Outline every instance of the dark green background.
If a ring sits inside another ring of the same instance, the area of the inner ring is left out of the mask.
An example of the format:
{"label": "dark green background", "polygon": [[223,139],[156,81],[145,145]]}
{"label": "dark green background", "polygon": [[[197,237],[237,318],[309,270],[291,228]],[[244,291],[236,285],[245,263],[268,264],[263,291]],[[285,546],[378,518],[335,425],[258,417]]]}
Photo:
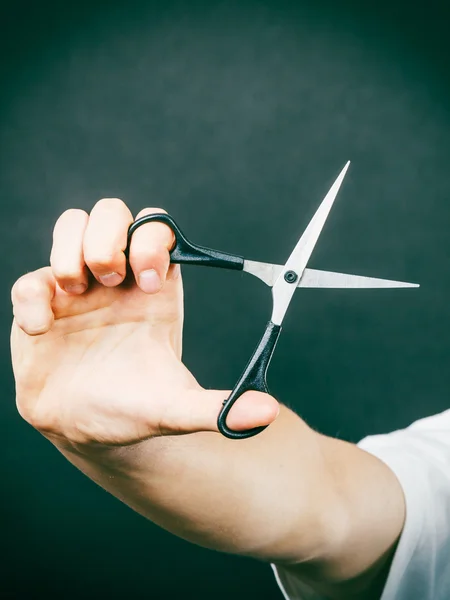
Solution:
{"label": "dark green background", "polygon": [[[136,211],[146,206],[162,206],[172,213],[192,240],[259,260],[283,262],[339,170],[351,158],[351,169],[311,260],[311,267],[421,282],[419,291],[298,291],[290,309],[269,376],[272,391],[320,431],[354,441],[367,434],[405,426],[412,420],[447,408],[450,373],[448,366],[450,312],[447,306],[450,284],[448,231],[450,226],[450,110],[448,11],[439,2],[222,2],[163,4],[127,2],[59,3],[46,1],[1,5],[0,139],[1,267],[4,282],[1,304],[2,397],[0,419],[2,445],[0,455],[2,536],[1,597],[21,598],[197,598],[280,598],[268,566],[196,548],[159,530],[87,480],[16,414],[8,342],[11,314],[8,290],[19,275],[48,263],[53,222],[68,207],[90,208],[102,196],[120,196]],[[231,388],[262,331],[270,311],[270,291],[248,275],[188,268],[184,270],[186,297],[185,361],[204,386]]]}

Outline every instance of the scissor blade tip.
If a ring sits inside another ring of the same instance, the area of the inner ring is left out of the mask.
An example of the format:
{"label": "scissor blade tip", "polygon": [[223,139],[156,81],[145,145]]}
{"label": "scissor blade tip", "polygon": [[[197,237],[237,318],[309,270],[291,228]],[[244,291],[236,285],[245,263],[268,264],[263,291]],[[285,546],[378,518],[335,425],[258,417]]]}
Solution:
{"label": "scissor blade tip", "polygon": [[416,288],[420,287],[420,284],[412,283],[410,283],[398,282],[402,284],[398,287],[412,288]]}
{"label": "scissor blade tip", "polygon": [[350,161],[347,161],[347,162],[339,174],[334,184],[334,186],[335,186],[339,189],[340,186],[347,172],[350,165]]}

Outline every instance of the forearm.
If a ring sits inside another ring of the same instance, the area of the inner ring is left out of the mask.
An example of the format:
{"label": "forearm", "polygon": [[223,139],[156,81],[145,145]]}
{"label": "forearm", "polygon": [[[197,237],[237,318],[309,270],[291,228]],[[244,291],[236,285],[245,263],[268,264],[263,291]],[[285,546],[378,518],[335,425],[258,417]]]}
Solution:
{"label": "forearm", "polygon": [[[294,414],[283,407],[278,419],[261,434],[247,440],[229,440],[215,433],[200,433],[189,435],[155,438],[130,447],[81,453],[59,448],[67,458],[99,484],[149,519],[178,535],[201,545],[219,550],[251,555],[266,559],[296,560],[299,554],[298,541],[293,539],[292,532],[296,529],[304,537],[309,552],[313,552],[314,541],[318,536],[319,526],[315,521],[321,514],[317,509],[328,485],[325,466],[320,455],[319,436]],[[308,531],[300,531],[307,524]]]}
{"label": "forearm", "polygon": [[62,450],[66,457],[99,484],[149,519],[179,536],[206,547],[250,556],[277,563],[295,565],[313,585],[316,580],[332,586],[359,577],[376,566],[393,545],[401,528],[403,517],[396,480],[391,472],[375,458],[349,444],[322,436],[309,428],[302,420],[284,407],[277,420],[260,436],[237,442],[226,439],[215,433],[201,433],[184,436],[151,439],[136,446],[87,455]]}

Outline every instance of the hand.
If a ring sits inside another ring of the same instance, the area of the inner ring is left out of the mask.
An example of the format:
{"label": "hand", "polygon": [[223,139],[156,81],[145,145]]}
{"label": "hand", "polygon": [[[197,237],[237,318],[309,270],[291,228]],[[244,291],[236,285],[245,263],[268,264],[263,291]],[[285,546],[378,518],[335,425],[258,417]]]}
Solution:
{"label": "hand", "polygon": [[[222,403],[229,392],[204,390],[181,362],[183,307],[182,284],[179,265],[170,265],[170,249],[175,241],[170,228],[160,223],[148,223],[135,232],[131,241],[128,271],[125,255],[128,228],[134,218],[125,204],[119,199],[103,199],[95,205],[90,215],[80,210],[69,210],[62,214],[55,225],[50,266],[21,277],[12,289],[14,313],[11,341],[18,410],[25,419],[55,443],[72,446],[87,445],[128,445],[155,436],[217,430],[216,422]],[[228,416],[228,426],[240,430],[271,423],[278,415],[278,403],[268,395],[251,391],[240,398]],[[165,212],[160,209],[144,209],[137,217],[154,212]]]}

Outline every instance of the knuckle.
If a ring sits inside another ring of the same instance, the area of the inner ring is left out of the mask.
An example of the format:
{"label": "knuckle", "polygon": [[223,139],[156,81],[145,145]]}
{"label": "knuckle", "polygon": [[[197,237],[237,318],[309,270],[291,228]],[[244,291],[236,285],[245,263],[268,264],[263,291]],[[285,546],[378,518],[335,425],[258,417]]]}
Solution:
{"label": "knuckle", "polygon": [[100,209],[108,211],[126,208],[128,211],[128,209],[124,201],[118,198],[103,198],[98,201],[94,206],[93,211]]}
{"label": "knuckle", "polygon": [[55,224],[53,231],[53,240],[55,244],[62,237],[64,240],[68,233],[69,232],[78,231],[80,227],[85,226],[88,220],[88,214],[83,209],[68,209],[60,215]]}
{"label": "knuckle", "polygon": [[68,267],[68,268],[55,262],[52,262],[52,271],[55,278],[60,281],[77,281],[83,278],[83,273],[81,268]]}
{"label": "knuckle", "polygon": [[[165,256],[167,249],[173,248],[176,240],[175,235],[171,227],[166,224],[157,222],[150,222],[145,224],[134,232],[131,242],[132,255],[136,256],[139,252],[139,257],[147,259],[152,256],[159,257]],[[141,218],[150,214],[167,214],[166,210],[159,208],[145,208],[138,213],[136,220]],[[145,253],[141,248],[145,243]]]}
{"label": "knuckle", "polygon": [[57,223],[63,221],[77,219],[86,219],[88,216],[87,212],[81,209],[71,208],[63,212],[58,219]]}
{"label": "knuckle", "polygon": [[115,265],[120,259],[119,255],[115,252],[87,251],[85,254],[85,261],[89,268],[96,270],[103,270]]}
{"label": "knuckle", "polygon": [[167,214],[167,211],[161,208],[150,208],[148,207],[143,209],[136,215],[136,219],[140,218],[149,214],[160,213]]}
{"label": "knuckle", "polygon": [[148,245],[146,248],[135,247],[130,255],[130,261],[133,263],[146,263],[156,261],[162,258],[167,253],[167,249],[161,246]]}
{"label": "knuckle", "polygon": [[12,295],[13,301],[25,301],[35,297],[39,295],[42,290],[42,284],[36,276],[32,274],[27,274],[18,279],[14,285],[12,289]]}

